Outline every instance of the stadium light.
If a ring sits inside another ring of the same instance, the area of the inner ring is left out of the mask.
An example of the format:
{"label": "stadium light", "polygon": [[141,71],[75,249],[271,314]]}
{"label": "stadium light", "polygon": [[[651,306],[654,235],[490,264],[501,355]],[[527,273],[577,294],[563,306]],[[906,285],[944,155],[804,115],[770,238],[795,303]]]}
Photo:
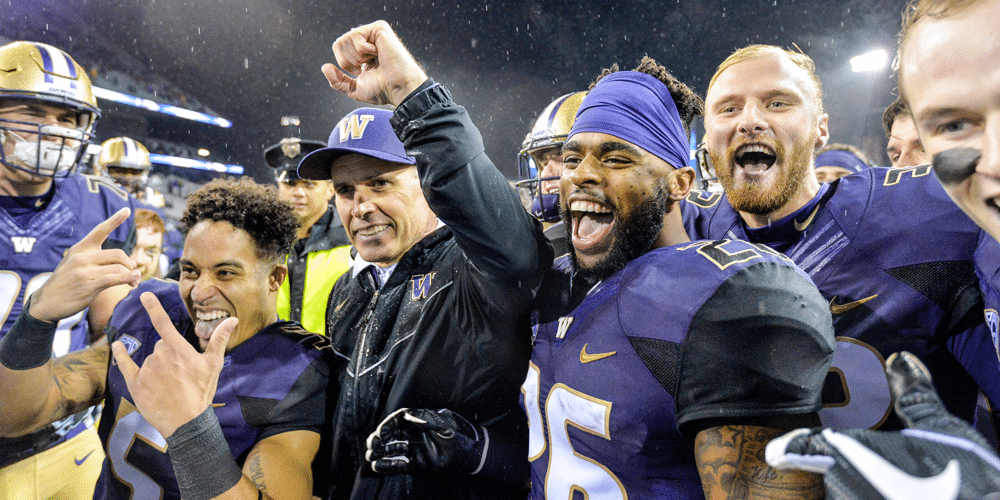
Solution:
{"label": "stadium light", "polygon": [[171,166],[204,170],[230,174],[243,175],[245,168],[239,165],[229,165],[215,162],[211,162],[158,154],[150,154],[150,161],[152,162]]}
{"label": "stadium light", "polygon": [[166,104],[160,104],[150,100],[95,86],[92,89],[95,96],[99,98],[153,111],[185,119],[213,125],[225,128],[232,128],[232,122],[223,118],[178,107]]}
{"label": "stadium light", "polygon": [[856,73],[863,72],[871,72],[883,69],[887,63],[887,53],[883,50],[879,49],[851,58],[850,63],[852,71]]}

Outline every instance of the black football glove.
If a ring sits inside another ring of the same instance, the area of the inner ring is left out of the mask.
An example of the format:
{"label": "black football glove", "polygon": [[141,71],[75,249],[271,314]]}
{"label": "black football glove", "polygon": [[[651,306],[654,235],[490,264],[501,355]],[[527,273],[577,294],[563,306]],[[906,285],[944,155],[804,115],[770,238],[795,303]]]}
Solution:
{"label": "black football glove", "polygon": [[386,474],[416,474],[426,472],[446,472],[464,474],[476,474],[482,469],[489,446],[489,435],[484,427],[474,424],[448,409],[404,409],[394,412],[384,419],[368,438],[366,458],[375,472]]}
{"label": "black football glove", "polygon": [[934,389],[929,372],[917,358],[908,352],[892,354],[887,361],[886,371],[895,403],[895,410],[908,428],[898,432],[862,430],[834,431],[827,429],[799,429],[772,440],[766,447],[766,461],[773,467],[780,469],[797,469],[824,474],[828,499],[878,499],[897,500],[926,499],[943,500],[1000,499],[1000,461],[984,439],[966,422],[948,413]]}

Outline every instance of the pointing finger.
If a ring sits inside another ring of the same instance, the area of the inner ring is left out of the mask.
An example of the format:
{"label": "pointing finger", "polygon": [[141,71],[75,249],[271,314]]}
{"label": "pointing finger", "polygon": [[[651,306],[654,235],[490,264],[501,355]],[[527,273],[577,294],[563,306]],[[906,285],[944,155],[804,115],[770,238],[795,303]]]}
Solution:
{"label": "pointing finger", "polygon": [[127,220],[131,212],[129,208],[126,207],[121,209],[109,218],[94,227],[77,245],[99,248],[104,242],[110,234],[126,220]]}

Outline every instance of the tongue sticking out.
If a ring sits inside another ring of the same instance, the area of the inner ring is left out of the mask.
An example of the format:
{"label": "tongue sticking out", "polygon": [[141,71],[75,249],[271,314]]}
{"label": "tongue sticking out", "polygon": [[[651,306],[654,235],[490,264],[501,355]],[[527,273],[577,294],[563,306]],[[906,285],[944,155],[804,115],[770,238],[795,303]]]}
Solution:
{"label": "tongue sticking out", "polygon": [[218,325],[227,318],[223,317],[208,321],[204,320],[199,320],[195,323],[194,330],[195,334],[201,339],[207,341],[210,339],[212,333]]}
{"label": "tongue sticking out", "polygon": [[586,239],[604,230],[612,221],[614,217],[610,214],[586,213],[581,215],[577,224],[577,237]]}

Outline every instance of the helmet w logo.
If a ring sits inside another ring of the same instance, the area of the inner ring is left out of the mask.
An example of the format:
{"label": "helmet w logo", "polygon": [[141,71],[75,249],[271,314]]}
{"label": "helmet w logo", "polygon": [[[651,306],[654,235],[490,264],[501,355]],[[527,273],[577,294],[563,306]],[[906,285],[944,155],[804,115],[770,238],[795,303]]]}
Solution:
{"label": "helmet w logo", "polygon": [[375,118],[374,115],[367,115],[352,114],[341,121],[338,125],[340,133],[340,142],[346,142],[349,138],[353,140],[357,140],[362,138],[369,123]]}

